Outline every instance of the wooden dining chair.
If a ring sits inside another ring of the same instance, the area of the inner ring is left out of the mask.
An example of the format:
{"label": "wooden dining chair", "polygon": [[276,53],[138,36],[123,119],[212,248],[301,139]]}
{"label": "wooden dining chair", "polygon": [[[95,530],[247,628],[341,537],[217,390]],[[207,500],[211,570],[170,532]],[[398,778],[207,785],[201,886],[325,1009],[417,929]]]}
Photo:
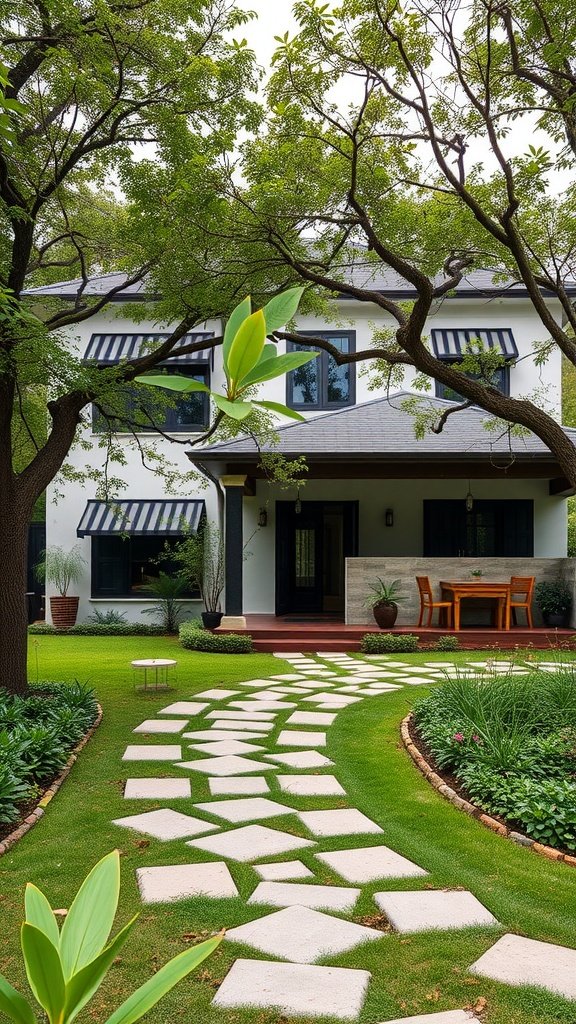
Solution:
{"label": "wooden dining chair", "polygon": [[452,612],[453,610],[451,601],[434,601],[432,590],[429,577],[425,576],[417,576],[416,579],[419,591],[420,599],[420,614],[418,624],[419,627],[423,625],[424,613],[427,609],[428,614],[426,626],[431,627],[433,613],[435,609],[439,609],[439,612],[445,611],[447,622],[447,628],[452,628]]}
{"label": "wooden dining chair", "polygon": [[527,577],[511,576],[511,595],[510,606],[513,623],[517,625],[517,617],[516,613],[517,609],[524,609],[526,613],[528,627],[533,629],[533,622],[531,606],[532,602],[535,580],[534,576]]}

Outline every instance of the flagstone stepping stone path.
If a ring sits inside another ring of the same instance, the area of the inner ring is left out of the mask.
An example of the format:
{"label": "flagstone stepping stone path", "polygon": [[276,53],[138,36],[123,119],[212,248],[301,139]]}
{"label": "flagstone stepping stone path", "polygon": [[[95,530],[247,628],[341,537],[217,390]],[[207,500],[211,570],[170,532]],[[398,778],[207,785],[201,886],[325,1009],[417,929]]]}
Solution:
{"label": "flagstone stepping stone path", "polygon": [[[484,670],[521,673],[528,670],[505,661],[471,662],[464,668],[438,661],[415,666],[377,654],[356,658],[332,652],[320,652],[316,658],[278,652],[294,671],[236,683],[236,690],[215,687],[156,710],[158,717],[145,720],[132,731],[151,738],[147,744],[126,746],[122,761],[172,763],[173,777],[126,778],[124,799],[152,802],[153,809],[116,819],[112,824],[170,843],[186,844],[192,857],[217,858],[209,861],[137,868],[136,877],[143,904],[159,904],[188,899],[242,899],[255,918],[226,932],[226,942],[239,946],[239,954],[212,1000],[214,1007],[233,1010],[248,1006],[287,1015],[356,1020],[362,1010],[370,982],[370,972],[354,968],[327,966],[318,962],[351,951],[368,942],[386,943],[389,933],[345,918],[352,916],[363,885],[391,879],[414,879],[414,889],[374,893],[374,904],[398,933],[499,925],[495,917],[471,892],[423,889],[427,870],[384,844],[380,825],[351,805],[337,775],[338,767],[323,751],[337,712],[371,697],[382,697],[404,686],[428,685],[446,676],[482,677]],[[576,951],[507,933],[470,967],[470,972],[515,985],[532,984],[576,1000]],[[401,1018],[380,1024],[481,1024],[471,1011],[459,1009]],[[247,898],[241,897],[234,878],[238,863],[249,865],[258,880]],[[192,814],[154,805],[160,801],[187,798]],[[187,745],[157,743],[155,735],[176,734]],[[324,866],[331,871],[330,885],[320,884],[315,872]],[[206,781],[211,799],[192,803],[196,791],[206,794]],[[333,837],[342,837],[337,850],[322,848]],[[347,848],[350,839],[366,835],[364,845]],[[300,850],[308,863],[288,856]],[[318,803],[301,810],[301,799]],[[260,960],[259,953],[278,960]]]}

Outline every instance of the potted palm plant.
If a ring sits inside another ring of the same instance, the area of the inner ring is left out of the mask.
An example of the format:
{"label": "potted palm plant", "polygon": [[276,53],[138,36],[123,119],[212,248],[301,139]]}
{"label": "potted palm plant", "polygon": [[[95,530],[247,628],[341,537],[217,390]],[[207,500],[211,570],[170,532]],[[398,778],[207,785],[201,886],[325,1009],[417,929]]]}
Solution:
{"label": "potted palm plant", "polygon": [[185,538],[175,549],[172,556],[179,566],[181,575],[191,587],[199,590],[204,604],[204,610],[201,615],[205,629],[216,629],[220,624],[223,614],[220,608],[220,601],[224,585],[224,552],[222,536],[217,524],[212,522],[205,522],[196,533]]}
{"label": "potted palm plant", "polygon": [[398,612],[398,603],[405,599],[398,591],[400,584],[400,580],[396,580],[388,585],[378,576],[377,582],[371,586],[372,593],[366,600],[366,607],[371,609],[377,624],[382,629],[388,629],[394,626]]}
{"label": "potted palm plant", "polygon": [[77,547],[67,551],[59,547],[45,549],[36,569],[37,578],[55,586],[58,594],[50,596],[50,605],[52,621],[56,629],[68,629],[75,625],[79,602],[79,597],[69,595],[68,591],[71,585],[79,582],[83,575],[85,562]]}

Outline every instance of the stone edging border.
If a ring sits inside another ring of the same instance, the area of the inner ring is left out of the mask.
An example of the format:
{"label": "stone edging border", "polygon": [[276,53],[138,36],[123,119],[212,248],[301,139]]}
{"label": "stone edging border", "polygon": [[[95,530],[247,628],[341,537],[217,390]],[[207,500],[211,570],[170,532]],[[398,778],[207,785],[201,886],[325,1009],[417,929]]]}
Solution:
{"label": "stone edging border", "polygon": [[402,742],[408,753],[427,780],[437,791],[457,808],[474,817],[486,827],[519,845],[529,848],[534,852],[551,860],[565,863],[570,866],[576,867],[576,856],[571,856],[546,845],[541,844],[518,832],[509,829],[499,821],[484,813],[482,809],[462,798],[449,786],[442,779],[427,762],[410,736],[409,727],[413,717],[411,712],[401,722],[400,730]]}
{"label": "stone edging border", "polygon": [[78,755],[90,739],[102,721],[103,714],[102,707],[97,703],[98,713],[95,721],[72,752],[60,774],[56,779],[44,792],[35,808],[13,832],[0,841],[0,856],[4,855],[19,839],[29,831],[44,814],[45,809],[62,785],[77,759]]}

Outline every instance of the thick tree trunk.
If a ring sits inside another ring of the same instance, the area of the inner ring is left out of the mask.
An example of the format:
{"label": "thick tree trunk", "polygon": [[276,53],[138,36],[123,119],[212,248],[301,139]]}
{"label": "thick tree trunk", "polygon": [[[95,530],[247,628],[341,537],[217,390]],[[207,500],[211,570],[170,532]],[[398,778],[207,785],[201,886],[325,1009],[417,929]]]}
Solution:
{"label": "thick tree trunk", "polygon": [[14,693],[25,693],[27,689],[27,628],[28,622],[26,598],[28,523],[15,509],[9,495],[0,494],[0,686]]}

